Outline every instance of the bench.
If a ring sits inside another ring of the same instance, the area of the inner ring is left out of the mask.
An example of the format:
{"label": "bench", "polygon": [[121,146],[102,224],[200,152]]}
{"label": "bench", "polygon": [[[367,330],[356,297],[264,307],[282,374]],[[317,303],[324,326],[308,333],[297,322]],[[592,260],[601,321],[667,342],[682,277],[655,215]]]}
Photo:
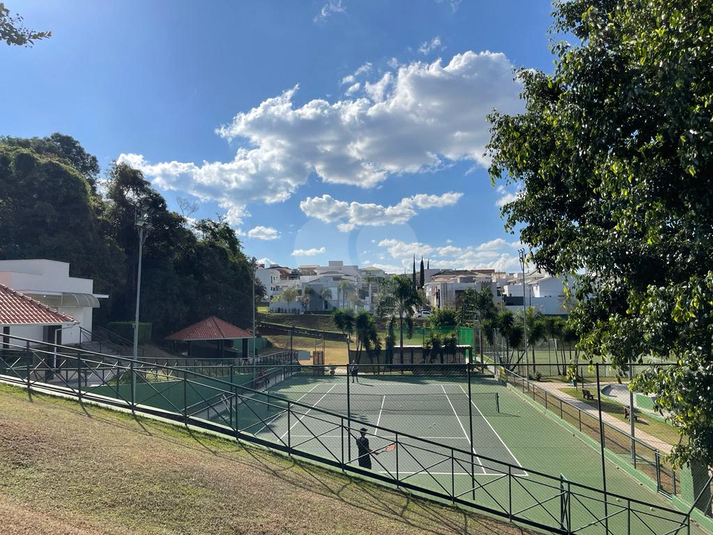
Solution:
{"label": "bench", "polygon": [[[624,417],[625,419],[629,419],[631,415],[630,409],[628,407],[624,407]],[[636,414],[635,415],[634,413],[633,418],[636,423],[638,420],[638,418]]]}
{"label": "bench", "polygon": [[588,389],[582,389],[582,395],[585,399],[589,400],[593,400],[594,398],[594,397]]}

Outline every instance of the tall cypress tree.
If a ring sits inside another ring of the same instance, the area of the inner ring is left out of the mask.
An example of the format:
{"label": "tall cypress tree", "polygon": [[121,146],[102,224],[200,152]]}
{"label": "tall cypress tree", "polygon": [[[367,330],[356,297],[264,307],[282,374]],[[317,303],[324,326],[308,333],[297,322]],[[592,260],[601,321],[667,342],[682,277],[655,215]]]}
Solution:
{"label": "tall cypress tree", "polygon": [[423,257],[423,255],[420,262],[420,288],[423,288],[425,284],[424,262]]}
{"label": "tall cypress tree", "polygon": [[414,290],[414,292],[417,288],[416,279],[416,271],[415,256],[414,254],[413,261],[412,281],[412,286]]}

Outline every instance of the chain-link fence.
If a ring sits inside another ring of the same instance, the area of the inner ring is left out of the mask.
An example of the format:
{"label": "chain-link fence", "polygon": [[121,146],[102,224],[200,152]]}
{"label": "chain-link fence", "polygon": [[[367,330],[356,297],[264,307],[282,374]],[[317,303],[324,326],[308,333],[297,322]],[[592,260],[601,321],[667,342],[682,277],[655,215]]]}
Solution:
{"label": "chain-link fence", "polygon": [[[461,437],[467,447],[448,442],[447,437],[427,439],[428,423],[450,410],[454,413],[454,426],[464,426],[457,413],[476,412],[498,411],[498,397],[472,390],[488,372],[484,367],[458,365],[431,367],[424,365],[384,367],[334,368],[321,366],[309,368],[283,364],[271,366],[243,384],[237,383],[234,367],[230,380],[204,374],[188,367],[170,367],[56,347],[23,348],[19,343],[16,351],[3,355],[3,380],[23,385],[29,390],[60,393],[95,402],[130,408],[134,412],[159,416],[310,459],[412,491],[554,533],[631,534],[689,534],[691,517],[684,513],[646,501],[609,492],[525,467],[505,456],[476,454],[472,438]],[[346,397],[346,415],[340,403],[325,402],[329,395]],[[388,381],[389,389],[373,392],[382,399],[368,395],[367,389],[376,389],[381,381]],[[391,414],[402,427],[383,425],[384,414]],[[377,418],[365,427],[362,412]],[[311,380],[326,374],[332,378],[327,381]],[[368,377],[370,386],[357,384]],[[393,391],[401,384],[404,392]],[[426,398],[422,404],[415,396]]]}

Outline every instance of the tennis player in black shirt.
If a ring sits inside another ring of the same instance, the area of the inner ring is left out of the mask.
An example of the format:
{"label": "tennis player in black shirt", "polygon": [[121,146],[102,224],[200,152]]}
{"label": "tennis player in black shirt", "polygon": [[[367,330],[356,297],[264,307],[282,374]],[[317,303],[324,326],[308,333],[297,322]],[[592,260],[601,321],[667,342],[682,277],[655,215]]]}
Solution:
{"label": "tennis player in black shirt", "polygon": [[371,450],[369,445],[369,441],[366,437],[367,429],[362,427],[360,430],[360,437],[356,439],[356,443],[358,450],[359,458],[358,456],[359,466],[365,468],[370,469],[372,468],[371,459],[371,454],[378,454]]}

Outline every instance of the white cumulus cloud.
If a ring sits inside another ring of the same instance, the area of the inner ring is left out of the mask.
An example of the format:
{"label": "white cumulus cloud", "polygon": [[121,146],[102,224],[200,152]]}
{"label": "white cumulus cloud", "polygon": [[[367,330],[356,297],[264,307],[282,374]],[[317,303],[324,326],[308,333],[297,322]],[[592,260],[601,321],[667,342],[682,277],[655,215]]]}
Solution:
{"label": "white cumulus cloud", "polygon": [[507,204],[512,202],[516,200],[519,194],[507,191],[505,187],[501,185],[497,185],[497,191],[500,195],[496,202],[496,205],[501,208]]}
{"label": "white cumulus cloud", "polygon": [[373,203],[348,202],[335,199],[326,193],[320,197],[308,197],[300,203],[300,208],[308,217],[312,217],[328,223],[339,223],[338,228],[342,231],[349,231],[362,226],[381,226],[389,224],[401,224],[405,223],[415,216],[419,209],[439,208],[456,204],[463,194],[458,192],[448,192],[441,195],[435,195],[419,194],[403,199],[394,206],[385,206]]}
{"label": "white cumulus cloud", "polygon": [[517,271],[519,267],[519,261],[516,251],[519,242],[508,242],[502,239],[496,239],[476,246],[458,247],[450,245],[442,246],[435,246],[418,242],[406,242],[394,239],[386,239],[379,242],[378,246],[384,248],[393,260],[401,263],[404,267],[410,268],[414,254],[418,258],[423,256],[429,259],[431,268],[448,269],[494,269],[498,271]]}
{"label": "white cumulus cloud", "polygon": [[261,226],[256,226],[247,232],[247,236],[251,238],[268,241],[277,239],[281,236],[279,232],[276,228]]}
{"label": "white cumulus cloud", "polygon": [[313,256],[325,253],[326,250],[324,246],[319,248],[301,249],[295,249],[291,254],[294,256]]}
{"label": "white cumulus cloud", "polygon": [[296,86],[248,111],[239,113],[227,124],[217,129],[217,134],[227,140],[238,140],[240,146],[231,162],[149,162],[141,154],[121,154],[117,159],[139,169],[159,188],[191,194],[202,201],[212,201],[243,216],[245,207],[255,202],[272,203],[285,201],[314,174],[326,183],[345,184],[368,188],[376,186],[392,175],[436,170],[446,162],[471,161],[478,165],[488,166],[485,148],[490,136],[486,115],[496,108],[504,113],[518,113],[523,106],[519,98],[520,84],[513,81],[513,66],[503,53],[467,51],[456,55],[448,62],[413,62],[388,71],[373,81],[365,80],[353,96],[332,102],[320,99],[311,100],[302,105],[295,105]]}

